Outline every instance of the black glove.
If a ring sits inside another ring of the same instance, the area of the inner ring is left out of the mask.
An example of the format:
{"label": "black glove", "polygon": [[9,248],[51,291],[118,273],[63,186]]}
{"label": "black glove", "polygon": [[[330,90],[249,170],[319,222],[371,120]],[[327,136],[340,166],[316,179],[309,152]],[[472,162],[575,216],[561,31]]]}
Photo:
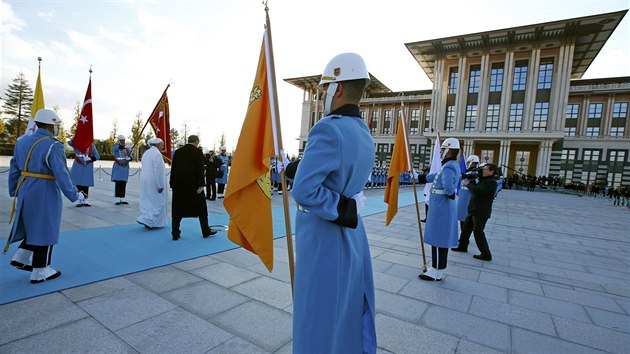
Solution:
{"label": "black glove", "polygon": [[452,200],[456,200],[455,199],[456,194],[454,193],[451,195],[447,195],[448,198]]}

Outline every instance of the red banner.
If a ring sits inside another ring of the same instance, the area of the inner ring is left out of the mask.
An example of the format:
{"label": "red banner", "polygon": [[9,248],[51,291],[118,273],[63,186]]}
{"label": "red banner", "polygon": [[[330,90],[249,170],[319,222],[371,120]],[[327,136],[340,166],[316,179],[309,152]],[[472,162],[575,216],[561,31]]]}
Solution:
{"label": "red banner", "polygon": [[90,78],[87,90],[80,114],[77,121],[77,125],[74,137],[72,140],[72,146],[81,152],[86,151],[92,144],[94,139],[93,136],[93,112],[92,107],[91,84],[91,78]]}
{"label": "red banner", "polygon": [[156,137],[161,139],[164,143],[164,147],[161,152],[166,160],[170,162],[172,157],[171,148],[170,124],[169,115],[169,106],[167,94],[165,90],[157,105],[150,116],[149,121]]}

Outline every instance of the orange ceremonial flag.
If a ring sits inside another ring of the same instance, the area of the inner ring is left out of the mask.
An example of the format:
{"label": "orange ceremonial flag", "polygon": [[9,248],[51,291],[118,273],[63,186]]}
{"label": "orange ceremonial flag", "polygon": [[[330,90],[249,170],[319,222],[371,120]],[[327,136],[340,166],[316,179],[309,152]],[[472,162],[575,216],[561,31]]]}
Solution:
{"label": "orange ceremonial flag", "polygon": [[388,204],[386,218],[386,226],[390,224],[391,221],[397,213],[398,209],[399,179],[400,174],[410,170],[407,138],[405,129],[406,125],[404,121],[404,115],[401,115],[398,124],[397,132],[387,179],[384,197],[384,202]]}
{"label": "orange ceremonial flag", "polygon": [[270,159],[274,154],[274,147],[272,130],[271,95],[275,94],[269,90],[267,64],[270,53],[266,50],[267,32],[265,33],[259,59],[257,71],[249,99],[249,104],[235,152],[224,202],[224,206],[230,217],[228,233],[228,238],[233,242],[258,255],[261,260],[271,273],[273,267],[273,235],[271,202]]}

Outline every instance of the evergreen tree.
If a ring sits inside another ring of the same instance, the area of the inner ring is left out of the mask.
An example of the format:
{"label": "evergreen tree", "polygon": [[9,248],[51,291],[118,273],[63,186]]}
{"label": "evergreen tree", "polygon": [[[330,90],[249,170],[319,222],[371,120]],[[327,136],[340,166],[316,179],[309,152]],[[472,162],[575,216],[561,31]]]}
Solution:
{"label": "evergreen tree", "polygon": [[3,108],[3,112],[5,116],[6,124],[6,128],[4,133],[1,138],[3,142],[12,143],[14,144],[18,137],[24,133],[28,124],[28,120],[33,99],[33,90],[30,86],[23,73],[20,72],[9,85],[5,93]]}
{"label": "evergreen tree", "polygon": [[176,128],[171,128],[170,134],[171,140],[171,146],[173,152],[176,149],[177,143],[180,138],[179,133]]}
{"label": "evergreen tree", "polygon": [[105,142],[108,149],[108,154],[113,154],[113,150],[112,149],[113,145],[117,143],[118,142],[117,135],[118,137],[117,126],[117,119],[114,119],[113,124],[112,130],[111,130],[108,138]]}
{"label": "evergreen tree", "polygon": [[139,110],[137,113],[131,129],[131,140],[134,147],[134,152],[133,152],[136,161],[138,160],[144,150],[144,141],[142,133],[143,128],[145,123],[142,118],[142,114]]}

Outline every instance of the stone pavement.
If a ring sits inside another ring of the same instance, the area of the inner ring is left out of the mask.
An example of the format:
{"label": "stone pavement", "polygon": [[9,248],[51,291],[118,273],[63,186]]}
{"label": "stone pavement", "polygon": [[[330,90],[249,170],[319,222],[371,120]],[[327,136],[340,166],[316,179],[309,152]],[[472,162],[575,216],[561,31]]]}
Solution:
{"label": "stone pavement", "polygon": [[[390,226],[384,227],[384,213],[364,218],[371,247],[376,290],[378,347],[380,353],[630,353],[630,209],[615,206],[607,199],[552,193],[504,190],[500,194],[486,229],[493,256],[492,263],[472,259],[477,250],[473,241],[467,254],[451,253],[444,281],[431,283],[418,280],[422,264],[415,207],[402,207]],[[275,241],[274,273],[269,274],[256,257],[241,249],[208,256],[0,306],[0,353],[265,353],[291,353],[292,304],[285,237]],[[138,211],[138,175],[131,177],[128,189],[129,206],[113,206],[113,187],[105,168],[90,191],[91,208],[75,208],[65,200],[62,227],[64,231],[133,223]],[[0,173],[0,238],[6,238],[11,201],[7,194],[7,173]],[[224,213],[221,203],[208,201],[210,213]],[[365,191],[367,196],[383,196],[381,189]],[[274,195],[274,206],[281,206],[281,197]],[[10,261],[7,254],[0,261]]]}

